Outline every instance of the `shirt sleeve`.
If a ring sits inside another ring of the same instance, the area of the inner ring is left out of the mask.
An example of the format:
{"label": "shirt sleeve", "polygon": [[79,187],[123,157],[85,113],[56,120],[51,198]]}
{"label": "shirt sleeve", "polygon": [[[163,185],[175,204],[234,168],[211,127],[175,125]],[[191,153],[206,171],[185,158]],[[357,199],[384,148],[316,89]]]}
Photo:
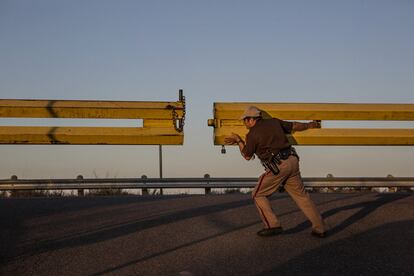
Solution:
{"label": "shirt sleeve", "polygon": [[252,138],[252,137],[249,132],[246,137],[246,141],[245,146],[242,151],[243,155],[250,158],[251,157],[253,156],[256,151],[256,144]]}
{"label": "shirt sleeve", "polygon": [[292,133],[293,126],[293,122],[286,121],[278,119],[277,119],[282,127],[282,128],[284,132],[289,134]]}

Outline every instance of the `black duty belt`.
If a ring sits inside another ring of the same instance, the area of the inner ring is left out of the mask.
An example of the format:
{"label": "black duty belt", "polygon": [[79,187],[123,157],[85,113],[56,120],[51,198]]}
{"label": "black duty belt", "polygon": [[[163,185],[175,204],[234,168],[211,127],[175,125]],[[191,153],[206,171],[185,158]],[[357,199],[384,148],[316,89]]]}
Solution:
{"label": "black duty belt", "polygon": [[[261,162],[265,169],[271,171],[274,175],[278,175],[280,171],[278,165],[282,164],[281,163],[281,160],[285,160],[289,158],[290,155],[296,156],[299,160],[299,157],[294,147],[289,147],[284,149],[283,149],[276,154],[272,153],[271,154],[271,158],[267,160],[261,160]],[[284,188],[285,182],[281,183],[278,189],[279,192],[283,192]]]}
{"label": "black duty belt", "polygon": [[265,169],[269,170],[275,175],[279,174],[279,170],[278,165],[280,165],[282,160],[284,160],[288,159],[290,155],[296,156],[299,160],[299,157],[294,147],[289,147],[279,151],[277,154],[270,152],[271,156],[268,160],[261,160],[262,165],[266,168]]}
{"label": "black duty belt", "polygon": [[283,149],[276,154],[275,157],[280,160],[286,160],[291,155],[296,156],[299,160],[299,157],[295,149],[296,148],[290,147]]}

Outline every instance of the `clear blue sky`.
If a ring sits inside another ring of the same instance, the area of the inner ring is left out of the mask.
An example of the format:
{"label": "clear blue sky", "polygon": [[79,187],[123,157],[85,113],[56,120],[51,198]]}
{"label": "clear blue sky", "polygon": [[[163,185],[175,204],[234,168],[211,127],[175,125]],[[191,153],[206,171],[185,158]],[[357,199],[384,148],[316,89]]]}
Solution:
{"label": "clear blue sky", "polygon": [[[114,1],[0,0],[0,98],[49,99],[135,100],[142,101],[153,100],[170,101],[178,99],[178,89],[182,88],[187,98],[188,110],[185,133],[185,146],[164,146],[164,177],[202,176],[205,172],[215,176],[257,176],[261,170],[258,161],[246,162],[240,157],[237,148],[229,148],[226,155],[220,155],[220,148],[213,146],[212,128],[207,127],[206,120],[212,117],[213,102],[227,101],[278,102],[414,103],[414,1],[189,1]],[[51,177],[75,177],[79,174],[89,177],[133,177],[145,174],[151,177],[158,177],[158,146],[52,146],[0,145],[0,178],[7,178],[14,174],[22,178]],[[412,176],[413,147],[299,147],[303,176],[325,176],[328,172],[338,176]],[[409,122],[397,126],[414,127]]]}

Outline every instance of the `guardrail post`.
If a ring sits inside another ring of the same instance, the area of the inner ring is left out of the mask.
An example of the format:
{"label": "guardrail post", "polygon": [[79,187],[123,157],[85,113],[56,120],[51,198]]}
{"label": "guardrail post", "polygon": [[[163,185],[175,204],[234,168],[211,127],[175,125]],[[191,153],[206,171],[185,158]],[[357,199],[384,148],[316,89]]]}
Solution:
{"label": "guardrail post", "polygon": [[[161,180],[163,177],[163,172],[162,155],[162,145],[159,145],[159,176]],[[163,190],[164,189],[160,188],[160,195],[163,195]]]}
{"label": "guardrail post", "polygon": [[[77,192],[78,196],[84,196],[84,189],[78,189]],[[83,177],[82,175],[78,175],[76,179],[81,181],[82,179],[83,181]],[[82,183],[77,183],[80,184]]]}
{"label": "guardrail post", "polygon": [[[17,181],[18,179],[18,177],[16,175],[12,175],[11,178],[12,181]],[[13,190],[9,192],[11,192],[11,194],[12,194],[16,192],[18,192]],[[12,188],[14,185],[15,184],[12,184]]]}
{"label": "guardrail post", "polygon": [[[148,189],[146,188],[142,188],[142,195],[148,195]],[[147,177],[146,175],[142,175],[141,178],[143,180],[143,184],[146,184],[145,179],[146,181]]]}
{"label": "guardrail post", "polygon": [[[210,176],[209,174],[205,174],[204,177],[205,180],[206,178],[206,184],[209,185],[209,181],[208,181],[210,177]],[[210,187],[206,187],[205,190],[205,194],[209,194],[211,193],[211,189]]]}
{"label": "guardrail post", "polygon": [[[388,191],[389,192],[397,192],[398,190],[398,188],[397,187],[389,186]],[[395,177],[393,175],[389,174],[387,175],[387,179],[391,180]]]}

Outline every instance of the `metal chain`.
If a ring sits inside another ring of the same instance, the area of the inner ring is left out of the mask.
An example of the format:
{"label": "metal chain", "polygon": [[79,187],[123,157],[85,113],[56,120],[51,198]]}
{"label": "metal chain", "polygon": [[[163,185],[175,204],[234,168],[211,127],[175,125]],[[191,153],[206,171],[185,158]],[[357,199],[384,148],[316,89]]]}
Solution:
{"label": "metal chain", "polygon": [[[183,132],[185,122],[186,110],[186,105],[185,96],[182,96],[183,110],[183,114],[182,118],[179,118],[179,117],[175,109],[176,108],[173,108],[172,113],[172,119],[173,125],[176,131],[181,132],[179,133]],[[178,127],[177,124],[177,119],[178,121]]]}

